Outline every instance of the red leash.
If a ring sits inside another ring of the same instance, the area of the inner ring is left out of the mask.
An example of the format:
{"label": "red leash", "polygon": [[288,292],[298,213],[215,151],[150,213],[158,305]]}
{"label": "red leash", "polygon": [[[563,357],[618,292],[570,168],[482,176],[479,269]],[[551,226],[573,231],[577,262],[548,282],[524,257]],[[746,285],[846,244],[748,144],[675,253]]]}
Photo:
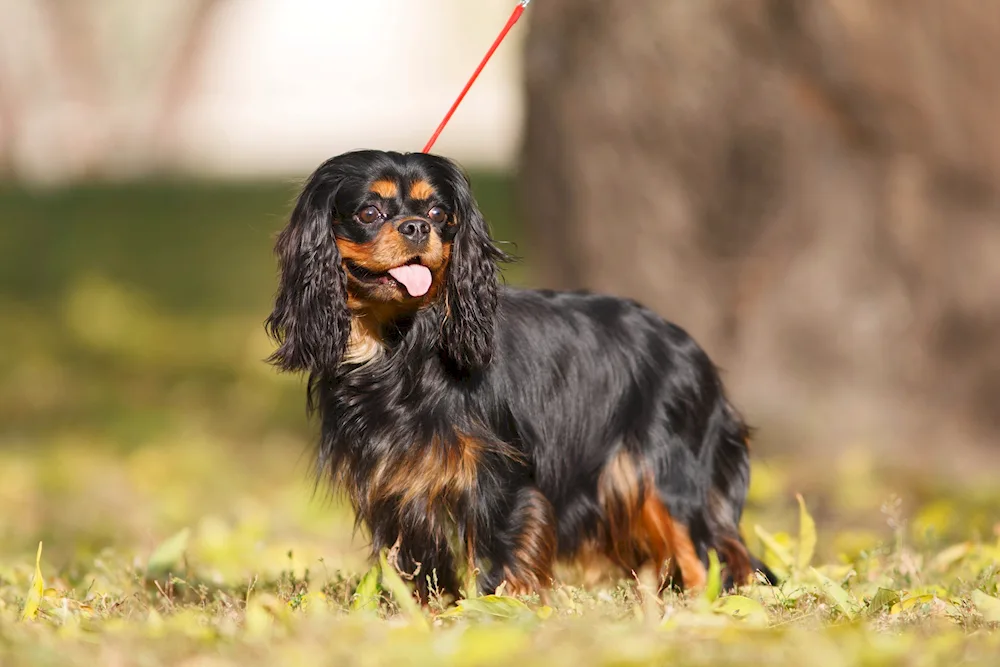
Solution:
{"label": "red leash", "polygon": [[531,0],[521,0],[513,11],[506,24],[453,104],[427,143],[422,152],[428,153],[475,81],[501,43],[519,19]]}

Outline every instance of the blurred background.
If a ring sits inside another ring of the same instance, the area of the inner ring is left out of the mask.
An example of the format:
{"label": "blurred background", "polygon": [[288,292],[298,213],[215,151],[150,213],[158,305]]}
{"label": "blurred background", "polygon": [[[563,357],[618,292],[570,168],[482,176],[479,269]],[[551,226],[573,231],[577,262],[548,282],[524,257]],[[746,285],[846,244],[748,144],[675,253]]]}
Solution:
{"label": "blurred background", "polygon": [[[536,0],[490,64],[434,148],[470,169],[476,192],[498,238],[515,242],[523,261],[505,272],[512,285],[597,289],[639,299],[693,333],[721,366],[732,396],[758,430],[749,520],[779,531],[793,526],[795,492],[805,493],[819,521],[839,528],[827,554],[864,550],[903,525],[920,537],[989,534],[998,519],[995,479],[1000,429],[1000,127],[994,117],[1000,102],[1000,10],[976,0],[914,0],[909,3],[772,0]],[[302,378],[278,375],[262,361],[272,349],[262,329],[277,279],[271,247],[303,178],[324,158],[355,147],[419,151],[509,14],[513,0],[0,0],[0,517],[0,553],[30,554],[44,538],[47,557],[60,564],[81,553],[143,555],[176,530],[191,529],[193,556],[217,579],[290,566],[359,569],[366,554],[346,509],[311,486],[310,449],[316,425],[306,421]]]}

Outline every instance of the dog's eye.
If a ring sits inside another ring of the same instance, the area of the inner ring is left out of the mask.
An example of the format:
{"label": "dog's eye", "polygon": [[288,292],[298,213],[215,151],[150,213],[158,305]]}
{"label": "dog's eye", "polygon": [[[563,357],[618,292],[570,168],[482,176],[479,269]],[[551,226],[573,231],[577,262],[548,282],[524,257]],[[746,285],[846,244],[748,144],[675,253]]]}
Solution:
{"label": "dog's eye", "polygon": [[447,221],[448,215],[446,211],[440,206],[435,206],[428,212],[427,216],[432,222],[439,223],[443,223]]}
{"label": "dog's eye", "polygon": [[359,211],[355,216],[360,222],[367,224],[374,223],[382,217],[381,211],[375,206],[367,206]]}

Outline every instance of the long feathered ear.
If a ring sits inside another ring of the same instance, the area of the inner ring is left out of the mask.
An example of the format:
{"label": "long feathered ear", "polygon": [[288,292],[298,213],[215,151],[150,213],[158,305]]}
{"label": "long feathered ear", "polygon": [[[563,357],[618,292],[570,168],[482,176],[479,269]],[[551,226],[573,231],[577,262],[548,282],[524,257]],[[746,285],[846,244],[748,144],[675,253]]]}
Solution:
{"label": "long feathered ear", "polygon": [[458,228],[453,242],[446,284],[447,309],[442,334],[443,352],[460,371],[470,373],[484,368],[492,359],[496,324],[498,291],[498,263],[510,259],[490,238],[488,226],[477,206],[467,177],[456,165],[453,169],[452,186],[455,192],[455,212]]}
{"label": "long feathered ear", "polygon": [[349,336],[350,320],[346,302],[346,282],[333,232],[335,182],[331,183],[329,171],[324,164],[311,177],[295,205],[289,223],[278,236],[275,248],[280,270],[280,284],[273,311],[264,323],[268,333],[280,346],[267,360],[283,370],[319,372],[336,368],[342,357]]}

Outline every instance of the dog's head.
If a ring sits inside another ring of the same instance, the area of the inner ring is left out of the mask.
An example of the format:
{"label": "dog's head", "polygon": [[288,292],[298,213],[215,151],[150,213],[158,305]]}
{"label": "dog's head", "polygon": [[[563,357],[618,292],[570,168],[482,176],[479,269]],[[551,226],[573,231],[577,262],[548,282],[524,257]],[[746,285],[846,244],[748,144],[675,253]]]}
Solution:
{"label": "dog's head", "polygon": [[347,153],[327,160],[310,176],[276,245],[281,277],[274,308],[265,325],[280,346],[269,360],[284,370],[331,371],[343,362],[366,361],[384,350],[382,336],[387,326],[413,316],[419,310],[434,306],[442,315],[440,343],[442,351],[456,367],[467,373],[482,368],[491,359],[497,302],[497,263],[506,258],[490,238],[487,225],[478,209],[466,175],[452,160],[422,153],[404,154],[371,150]]}

